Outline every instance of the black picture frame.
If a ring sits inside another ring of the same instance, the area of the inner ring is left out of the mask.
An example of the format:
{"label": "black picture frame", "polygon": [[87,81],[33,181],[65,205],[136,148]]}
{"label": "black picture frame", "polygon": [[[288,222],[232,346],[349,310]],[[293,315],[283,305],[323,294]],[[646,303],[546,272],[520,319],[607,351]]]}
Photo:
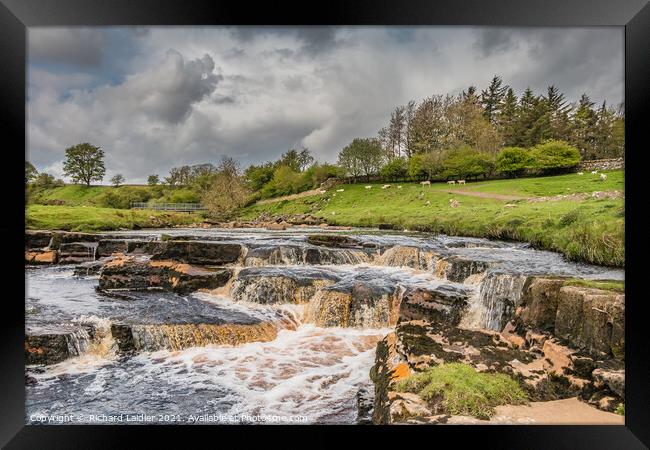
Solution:
{"label": "black picture frame", "polygon": [[[648,144],[643,132],[647,125],[650,73],[650,6],[647,0],[578,0],[516,1],[447,0],[398,2],[385,0],[330,1],[321,4],[303,2],[261,3],[224,1],[124,0],[0,0],[0,127],[4,136],[3,155],[11,158],[11,170],[5,170],[6,214],[0,225],[5,250],[4,295],[1,332],[2,368],[0,372],[2,419],[0,427],[0,444],[9,448],[112,448],[135,445],[136,433],[150,444],[152,435],[168,446],[175,442],[187,445],[187,436],[226,446],[226,433],[246,448],[250,438],[271,432],[275,435],[266,442],[313,446],[339,444],[349,440],[340,433],[359,434],[381,440],[386,446],[392,441],[408,445],[440,445],[441,438],[454,443],[470,441],[487,448],[605,448],[609,449],[646,448],[650,443],[650,397],[648,391],[650,376],[650,354],[645,331],[647,318],[642,289],[644,262],[643,212],[646,201],[643,188],[647,170],[642,163],[642,152]],[[249,428],[240,426],[198,427],[158,426],[153,434],[151,426],[120,427],[108,426],[45,426],[25,425],[24,392],[24,304],[17,299],[25,293],[24,284],[18,282],[24,274],[22,239],[24,232],[24,205],[19,166],[26,140],[26,29],[33,26],[174,25],[450,25],[527,26],[625,26],[625,67],[626,149],[626,265],[626,418],[624,426],[522,426],[356,427],[294,427],[289,430],[283,426]],[[306,431],[310,437],[294,437],[295,433]]]}

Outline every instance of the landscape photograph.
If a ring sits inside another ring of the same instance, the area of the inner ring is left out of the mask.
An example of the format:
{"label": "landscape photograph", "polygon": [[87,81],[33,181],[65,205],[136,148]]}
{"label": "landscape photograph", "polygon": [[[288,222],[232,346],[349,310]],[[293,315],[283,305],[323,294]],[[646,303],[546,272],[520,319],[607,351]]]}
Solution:
{"label": "landscape photograph", "polygon": [[312,425],[623,425],[625,421],[625,35],[623,27],[354,26],[173,26],[37,27],[27,29],[25,196],[25,423],[31,425],[253,424]]}

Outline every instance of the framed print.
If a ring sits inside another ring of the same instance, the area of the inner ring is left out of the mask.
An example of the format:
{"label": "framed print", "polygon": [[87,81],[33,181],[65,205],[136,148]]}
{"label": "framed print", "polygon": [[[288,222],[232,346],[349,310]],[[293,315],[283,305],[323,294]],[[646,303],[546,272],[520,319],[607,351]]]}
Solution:
{"label": "framed print", "polygon": [[647,108],[649,6],[644,2],[433,2],[334,2],[313,13],[291,3],[255,6],[224,2],[2,1],[2,128],[14,142],[6,147],[14,165],[26,164],[22,185],[17,170],[6,170],[5,185],[21,193],[8,194],[3,228],[8,256],[5,289],[24,294],[24,303],[5,295],[2,443],[9,448],[113,447],[151,430],[168,445],[190,434],[248,439],[251,429],[283,438],[303,431],[318,442],[340,432],[391,441],[446,438],[502,448],[645,448],[648,444],[648,365],[642,285],[644,113]]}

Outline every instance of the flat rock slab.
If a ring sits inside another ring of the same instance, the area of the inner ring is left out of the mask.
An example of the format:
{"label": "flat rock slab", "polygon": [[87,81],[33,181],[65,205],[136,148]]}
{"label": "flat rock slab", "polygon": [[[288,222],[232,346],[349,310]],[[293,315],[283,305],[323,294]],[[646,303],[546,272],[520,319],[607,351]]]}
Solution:
{"label": "flat rock slab", "polygon": [[566,399],[543,402],[532,402],[528,405],[506,405],[496,407],[496,414],[488,421],[465,416],[451,416],[445,423],[452,424],[465,425],[469,424],[476,425],[484,424],[489,425],[624,425],[624,416],[600,410],[581,401],[574,397]]}
{"label": "flat rock slab", "polygon": [[175,241],[165,241],[160,246],[152,255],[152,259],[157,260],[165,260],[169,259],[197,265],[219,265],[235,263],[243,256],[244,248],[241,244],[230,243],[197,241]]}

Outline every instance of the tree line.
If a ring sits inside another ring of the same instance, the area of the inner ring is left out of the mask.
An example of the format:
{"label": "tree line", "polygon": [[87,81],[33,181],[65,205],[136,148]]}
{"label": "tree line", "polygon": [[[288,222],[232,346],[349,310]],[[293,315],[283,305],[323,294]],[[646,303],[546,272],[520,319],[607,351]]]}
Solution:
{"label": "tree line", "polygon": [[[529,173],[556,173],[575,166],[582,160],[624,156],[624,106],[613,108],[604,103],[598,108],[585,93],[577,103],[569,103],[557,87],[549,86],[545,94],[535,94],[528,87],[519,98],[510,86],[504,84],[500,76],[495,76],[488,87],[479,92],[472,86],[457,95],[434,95],[418,102],[412,101],[393,110],[387,124],[378,131],[377,136],[369,138],[356,138],[339,152],[336,164],[317,162],[307,148],[286,150],[277,160],[248,166],[244,171],[232,157],[223,157],[217,165],[210,163],[173,167],[165,178],[153,173],[147,179],[152,195],[140,190],[125,190],[106,193],[106,205],[113,207],[128,207],[131,201],[146,201],[156,195],[162,195],[162,187],[176,191],[168,197],[173,201],[202,201],[214,215],[222,215],[258,199],[291,194],[318,187],[329,178],[350,177],[353,182],[374,177],[389,181],[408,179],[421,180],[491,177],[495,175],[520,176]],[[89,143],[82,143],[65,149],[64,174],[75,182],[89,186],[94,181],[102,181],[105,175],[104,150]],[[37,188],[50,187],[64,184],[47,173],[40,173],[26,160],[25,182]],[[111,184],[116,187],[124,184],[125,180],[121,173],[111,177]]]}

